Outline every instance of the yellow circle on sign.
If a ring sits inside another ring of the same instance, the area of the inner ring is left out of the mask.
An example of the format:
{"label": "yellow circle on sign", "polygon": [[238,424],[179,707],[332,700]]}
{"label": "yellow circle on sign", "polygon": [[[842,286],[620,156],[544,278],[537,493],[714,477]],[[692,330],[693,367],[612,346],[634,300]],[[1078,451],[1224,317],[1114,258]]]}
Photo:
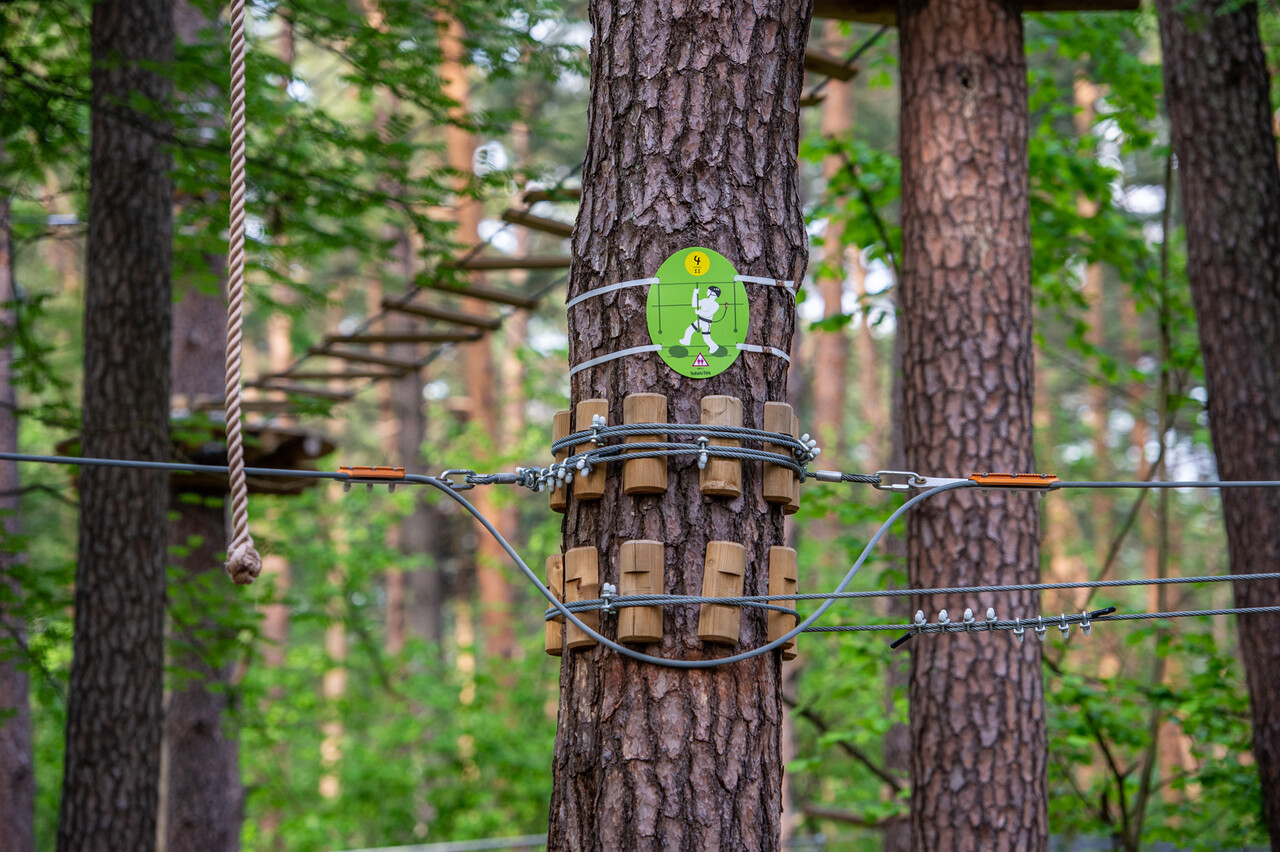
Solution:
{"label": "yellow circle on sign", "polygon": [[694,276],[702,276],[710,269],[711,265],[710,258],[703,252],[695,251],[689,253],[685,259],[685,266],[687,271]]}

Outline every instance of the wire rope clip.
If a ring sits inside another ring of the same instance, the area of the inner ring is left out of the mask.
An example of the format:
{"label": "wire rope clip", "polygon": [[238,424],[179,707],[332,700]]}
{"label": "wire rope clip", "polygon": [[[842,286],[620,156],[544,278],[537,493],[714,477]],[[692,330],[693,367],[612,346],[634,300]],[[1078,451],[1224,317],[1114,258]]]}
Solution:
{"label": "wire rope clip", "polygon": [[[452,490],[457,491],[468,490],[475,487],[475,483],[470,480],[476,475],[476,471],[469,469],[447,469],[440,474],[439,479]],[[452,477],[459,476],[463,478],[461,482],[454,482]]]}
{"label": "wire rope clip", "polygon": [[915,615],[914,622],[910,627],[908,632],[890,644],[890,649],[895,649],[906,643],[913,636],[921,632],[928,625],[923,611],[918,610]]}
{"label": "wire rope clip", "polygon": [[1044,622],[1042,614],[1041,616],[1037,616],[1037,626],[1035,627],[1035,631],[1039,640],[1043,642],[1047,631],[1047,628]]}
{"label": "wire rope clip", "polygon": [[965,632],[972,632],[975,622],[975,618],[972,609],[966,608],[963,618],[963,621]]}
{"label": "wire rope clip", "polygon": [[371,493],[375,484],[387,484],[389,491],[393,491],[396,483],[405,479],[405,471],[404,467],[382,466],[340,466],[337,473],[347,475],[348,479],[343,482],[343,492],[349,492],[353,482],[362,482],[366,484],[367,490]]}
{"label": "wire rope clip", "polygon": [[1015,637],[1020,644],[1024,641],[1025,628],[1022,625],[1022,620],[1019,618],[1015,618],[1015,625],[1012,631]]}
{"label": "wire rope clip", "polygon": [[614,614],[616,609],[612,602],[617,593],[617,587],[610,583],[605,583],[601,585],[600,598],[603,602],[600,608],[600,613],[610,614]]}
{"label": "wire rope clip", "polygon": [[1092,626],[1089,614],[1087,610],[1081,612],[1081,616],[1080,625],[1083,633],[1086,637],[1090,636]]}
{"label": "wire rope clip", "polygon": [[1065,640],[1069,637],[1070,627],[1064,612],[1062,613],[1060,622],[1058,626],[1064,640]]}
{"label": "wire rope clip", "polygon": [[996,627],[996,613],[993,607],[989,607],[986,612],[986,625],[988,632],[993,631]]}

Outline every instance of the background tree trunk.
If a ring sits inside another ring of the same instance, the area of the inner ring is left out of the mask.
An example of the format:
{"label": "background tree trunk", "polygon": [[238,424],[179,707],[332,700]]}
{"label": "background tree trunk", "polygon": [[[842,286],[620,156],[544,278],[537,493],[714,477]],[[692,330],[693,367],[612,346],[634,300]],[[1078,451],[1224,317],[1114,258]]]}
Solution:
{"label": "background tree trunk", "polygon": [[[1032,433],[1033,367],[1031,316],[1026,77],[1020,3],[1001,0],[899,0],[898,13],[901,43],[903,259],[900,332],[903,336],[904,445],[907,467],[926,475],[963,476],[976,470],[1033,471]],[[1046,733],[1041,674],[1041,644],[1033,638],[1021,644],[1006,636],[924,636],[913,641],[910,704],[912,747],[912,847],[926,849],[1047,848]],[[1034,582],[1038,576],[1038,498],[1024,492],[966,493],[937,498],[908,517],[908,574],[913,587]],[[1037,614],[1037,595],[1023,594],[918,601],[932,621],[941,607],[982,613],[991,604],[1002,619]]]}
{"label": "background tree trunk", "polygon": [[[479,523],[475,523],[475,577],[479,600],[482,643],[486,656],[495,661],[512,659],[516,651],[516,639],[512,619],[512,593],[505,574],[506,554]],[[480,427],[491,448],[499,447],[497,387],[491,335],[459,345],[469,398],[469,421]],[[471,96],[465,61],[464,30],[458,21],[450,20],[440,45],[444,59],[441,67],[442,91],[457,104],[456,117],[463,120],[471,108]],[[476,138],[463,126],[447,125],[445,132],[448,165],[462,175],[472,175]],[[478,228],[483,212],[481,203],[460,192],[455,196],[456,238],[465,247],[480,243]],[[472,492],[470,499],[481,513],[501,524],[492,490],[482,488]],[[491,308],[480,300],[462,298],[461,309],[469,313],[484,314]],[[499,528],[506,538],[512,531]]]}
{"label": "background tree trunk", "polygon": [[[34,852],[34,800],[35,790],[28,677],[21,664],[26,642],[26,621],[21,605],[21,587],[10,571],[20,557],[6,548],[0,554],[0,662],[0,827],[0,852]],[[11,333],[15,323],[14,311],[6,305],[15,300],[9,196],[0,196],[0,333]],[[11,453],[18,452],[17,398],[13,382],[13,348],[11,343],[0,348],[0,451]],[[19,479],[17,462],[3,461],[0,465],[0,520],[5,538],[18,535]],[[3,153],[3,140],[0,140],[0,157]]]}
{"label": "background tree trunk", "polygon": [[[175,615],[171,622],[170,664],[181,671],[168,696],[165,711],[164,765],[161,815],[163,852],[236,852],[244,813],[237,737],[224,728],[235,665],[229,649],[235,645],[236,629],[219,623],[219,617],[235,612],[239,591],[223,577],[224,552],[227,540],[227,507],[217,500],[227,494],[199,495],[201,502],[183,498],[182,477],[173,478],[169,540],[184,580],[171,594]],[[208,255],[206,261],[219,283],[219,295],[206,294],[189,283],[173,307],[172,392],[189,398],[220,398],[225,391],[225,259]],[[184,44],[196,44],[212,22],[188,0],[174,0],[174,36]]]}
{"label": "background tree trunk", "polygon": [[[163,108],[169,100],[173,83],[154,66],[170,62],[173,55],[172,0],[104,0],[93,5],[91,27],[92,97],[87,281],[85,286],[83,452],[87,456],[164,461],[169,460],[169,378],[173,191],[169,175],[170,160],[154,118],[128,107],[134,97]],[[155,847],[158,779],[162,726],[165,573],[167,536],[168,476],[164,472],[86,467],[80,470],[81,505],[75,599],[75,627],[69,689],[65,765],[58,840],[61,852],[150,850]]]}
{"label": "background tree trunk", "polygon": [[[1269,103],[1269,78],[1259,34],[1255,3],[1225,13],[1219,2],[1158,0],[1166,96],[1186,218],[1188,279],[1197,315],[1207,383],[1209,420],[1222,479],[1280,479],[1280,233],[1280,171]],[[1239,620],[1239,640],[1251,696],[1254,750],[1260,775],[1265,818],[1273,849],[1280,850],[1280,642],[1280,615],[1256,615]],[[1280,489],[1222,491],[1231,570],[1235,573],[1280,572]],[[1238,607],[1280,605],[1280,582],[1240,582],[1234,590]]]}
{"label": "background tree trunk", "polygon": [[[568,296],[615,282],[652,275],[667,256],[684,247],[705,246],[730,258],[739,273],[800,280],[806,265],[807,240],[797,190],[798,105],[811,3],[788,0],[689,7],[677,21],[664,6],[632,7],[599,0],[589,7],[593,28],[589,132]],[[567,651],[563,658],[548,849],[775,849],[779,846],[781,777],[779,653],[708,671],[682,672],[637,663],[599,648]],[[669,488],[663,495],[623,496],[619,471],[611,466],[603,501],[571,502],[565,522],[565,547],[594,546],[600,551],[600,581],[617,583],[618,548],[628,539],[656,539],[666,543],[664,592],[700,594],[707,541],[730,540],[746,546],[746,593],[765,594],[768,548],[783,541],[782,509],[762,501],[760,466],[744,464],[741,499],[702,497],[695,460],[681,456],[669,461]],[[764,401],[785,399],[786,365],[780,358],[743,353],[733,368],[701,382],[677,375],[652,354],[615,361],[581,373],[572,379],[572,399],[608,398],[610,423],[621,423],[624,395],[640,391],[666,394],[670,422],[699,423],[701,396],[725,393],[743,400],[744,425],[760,427]],[[629,289],[588,301],[569,313],[570,363],[647,343],[644,290]],[[753,288],[749,342],[790,350],[795,314],[791,298],[779,288]],[[644,649],[677,659],[723,655],[696,639],[697,606],[665,607],[663,642]],[[765,616],[743,611],[740,649],[765,642]],[[616,622],[605,617],[602,628],[612,634]]]}

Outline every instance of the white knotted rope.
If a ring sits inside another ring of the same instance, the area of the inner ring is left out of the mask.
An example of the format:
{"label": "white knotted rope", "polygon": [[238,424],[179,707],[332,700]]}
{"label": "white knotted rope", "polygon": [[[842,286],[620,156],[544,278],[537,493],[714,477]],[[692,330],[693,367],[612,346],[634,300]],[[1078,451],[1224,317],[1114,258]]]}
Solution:
{"label": "white knotted rope", "polygon": [[233,529],[225,568],[236,584],[250,584],[261,571],[262,563],[249,531],[247,506],[248,496],[245,472],[241,416],[241,361],[245,252],[245,0],[231,0],[231,108],[230,129],[231,151],[230,218],[228,262],[228,313],[225,392],[226,402],[226,425]]}

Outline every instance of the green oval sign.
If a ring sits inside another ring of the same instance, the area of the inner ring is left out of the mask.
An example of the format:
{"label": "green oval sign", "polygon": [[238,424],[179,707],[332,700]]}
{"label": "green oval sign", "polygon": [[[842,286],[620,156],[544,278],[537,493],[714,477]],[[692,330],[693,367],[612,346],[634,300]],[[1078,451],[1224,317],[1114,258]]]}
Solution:
{"label": "green oval sign", "polygon": [[647,302],[647,325],[652,342],[661,347],[659,354],[668,366],[685,376],[701,379],[720,374],[733,365],[739,356],[738,344],[745,342],[749,323],[749,305],[744,285],[735,279],[737,274],[732,264],[719,253],[699,247],[678,251],[663,262],[656,275],[658,282],[649,286]]}

